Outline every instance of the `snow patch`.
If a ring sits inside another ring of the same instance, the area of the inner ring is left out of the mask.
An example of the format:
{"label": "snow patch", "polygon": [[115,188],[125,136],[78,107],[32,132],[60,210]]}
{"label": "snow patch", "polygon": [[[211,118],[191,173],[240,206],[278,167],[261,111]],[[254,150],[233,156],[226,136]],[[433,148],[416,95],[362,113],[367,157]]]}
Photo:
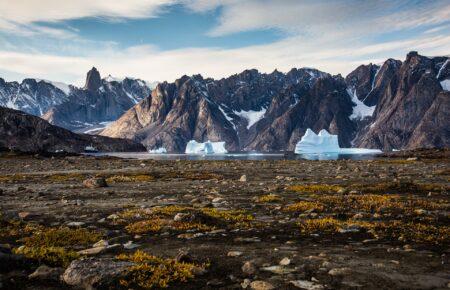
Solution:
{"label": "snow patch", "polygon": [[247,120],[248,122],[247,129],[248,129],[253,125],[263,118],[266,112],[266,109],[263,108],[262,110],[258,111],[248,110],[250,111],[243,111],[243,110],[239,112],[238,111],[234,111],[233,113]]}
{"label": "snow patch", "polygon": [[351,120],[358,119],[363,119],[367,117],[371,117],[373,114],[376,107],[376,105],[372,106],[368,106],[366,105],[361,101],[357,98],[356,90],[347,89],[348,94],[352,97],[352,102],[356,105],[353,107],[353,111],[350,117]]}
{"label": "snow patch", "polygon": [[148,151],[148,153],[153,154],[166,154],[167,152],[166,148],[162,147],[158,147],[160,148],[153,149]]}
{"label": "snow patch", "polygon": [[441,81],[440,83],[442,87],[445,91],[450,91],[450,79],[446,79],[448,80]]}
{"label": "snow patch", "polygon": [[37,82],[42,81],[52,85],[57,88],[64,92],[68,96],[71,90],[70,86],[67,84],[62,82],[58,82],[42,79],[36,79]]}
{"label": "snow patch", "polygon": [[208,141],[204,143],[199,143],[194,140],[192,140],[187,143],[185,151],[186,154],[225,154],[228,152],[225,148],[225,142],[214,142]]}
{"label": "snow patch", "polygon": [[450,61],[450,59],[447,59],[444,63],[439,70],[437,75],[436,78],[439,79],[442,72],[446,67],[449,63]]}
{"label": "snow patch", "polygon": [[315,134],[311,129],[307,129],[304,135],[298,143],[296,144],[295,151],[296,154],[318,154],[327,153],[350,154],[368,154],[381,153],[381,150],[376,149],[354,148],[339,148],[338,135],[331,135],[327,130],[323,129],[318,133],[320,134]]}

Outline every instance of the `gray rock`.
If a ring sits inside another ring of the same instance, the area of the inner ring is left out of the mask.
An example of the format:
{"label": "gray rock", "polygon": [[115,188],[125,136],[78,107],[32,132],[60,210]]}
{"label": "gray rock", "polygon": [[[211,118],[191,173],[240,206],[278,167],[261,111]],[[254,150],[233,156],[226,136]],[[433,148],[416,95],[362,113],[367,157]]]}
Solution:
{"label": "gray rock", "polygon": [[265,281],[259,280],[257,280],[250,283],[250,288],[254,290],[271,290],[276,288],[270,283]]}
{"label": "gray rock", "polygon": [[45,265],[41,265],[31,274],[27,277],[30,279],[46,280],[53,281],[58,281],[60,276],[64,271],[64,269],[62,268],[52,268]]}
{"label": "gray rock", "polygon": [[324,289],[324,286],[311,281],[303,280],[293,280],[295,281],[290,281],[289,283],[296,287],[307,290],[320,290]]}
{"label": "gray rock", "polygon": [[83,185],[88,188],[97,188],[106,187],[108,186],[105,179],[103,178],[90,178],[83,181]]}
{"label": "gray rock", "polygon": [[117,261],[113,259],[86,258],[73,261],[65,271],[61,278],[69,285],[80,287],[87,289],[107,288],[122,275],[125,274],[128,268],[134,265],[133,263],[124,261]]}
{"label": "gray rock", "polygon": [[249,275],[253,275],[257,270],[255,266],[252,262],[248,261],[246,262],[245,262],[241,268],[242,272],[245,274]]}

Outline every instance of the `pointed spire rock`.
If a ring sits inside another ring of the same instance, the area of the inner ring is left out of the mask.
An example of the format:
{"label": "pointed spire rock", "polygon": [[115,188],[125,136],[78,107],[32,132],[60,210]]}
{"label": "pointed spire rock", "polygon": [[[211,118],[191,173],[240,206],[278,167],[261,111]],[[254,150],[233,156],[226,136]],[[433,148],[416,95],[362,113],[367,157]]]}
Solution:
{"label": "pointed spire rock", "polygon": [[86,89],[90,91],[96,91],[101,85],[101,79],[99,71],[94,67],[87,73],[85,88]]}

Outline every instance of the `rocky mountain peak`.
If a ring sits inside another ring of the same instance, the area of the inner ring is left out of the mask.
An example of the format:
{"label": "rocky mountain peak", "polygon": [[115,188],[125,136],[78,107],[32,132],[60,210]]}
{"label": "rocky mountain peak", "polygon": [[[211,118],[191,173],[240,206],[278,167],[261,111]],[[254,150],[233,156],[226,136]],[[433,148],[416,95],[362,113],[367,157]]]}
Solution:
{"label": "rocky mountain peak", "polygon": [[101,79],[99,71],[94,67],[87,73],[86,79],[85,88],[86,89],[93,92],[100,88],[101,84]]}

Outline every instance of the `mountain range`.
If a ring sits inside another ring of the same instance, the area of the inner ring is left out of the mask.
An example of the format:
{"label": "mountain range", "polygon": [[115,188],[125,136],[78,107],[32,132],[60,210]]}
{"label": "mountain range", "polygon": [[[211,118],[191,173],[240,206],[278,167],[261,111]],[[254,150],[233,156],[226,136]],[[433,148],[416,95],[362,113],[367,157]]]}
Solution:
{"label": "mountain range", "polygon": [[39,116],[53,124],[77,132],[93,132],[118,118],[126,111],[150,94],[151,86],[142,80],[129,78],[119,80],[109,76],[101,80],[100,74],[94,66],[87,74],[85,87],[79,88],[75,86],[43,80],[31,79],[26,79],[21,82],[7,82],[0,78],[0,106],[7,107],[23,111],[32,115]]}
{"label": "mountain range", "polygon": [[411,51],[404,61],[389,59],[382,64],[361,65],[344,78],[340,75],[333,75],[310,68],[293,69],[286,73],[276,71],[266,74],[253,69],[218,80],[203,77],[199,75],[183,76],[172,83],[162,81],[152,90],[144,81],[128,78],[119,81],[109,78],[101,79],[100,74],[95,68],[88,72],[85,87],[79,88],[41,80],[27,79],[20,84],[16,82],[9,83],[0,78],[0,105],[14,108],[41,117],[50,123],[74,131],[96,133],[109,137],[130,139],[141,143],[148,149],[165,148],[170,152],[183,152],[188,141],[224,141],[229,151],[277,151],[292,150],[308,128],[316,132],[324,129],[339,136],[340,147],[380,148],[384,150],[450,146],[449,102],[450,94],[450,62],[448,57],[426,57]]}
{"label": "mountain range", "polygon": [[206,79],[199,75],[184,76],[172,83],[165,82],[158,84],[151,94],[100,133],[104,136],[126,138],[140,142],[150,149],[162,147],[174,152],[182,152],[189,140],[204,141],[225,141],[227,149],[232,151],[245,150],[269,151],[292,150],[308,128],[316,132],[324,129],[339,136],[340,147],[380,148],[384,150],[426,147],[448,147],[450,143],[449,99],[450,65],[448,57],[426,57],[411,51],[404,61],[389,59],[380,65],[361,65],[344,78],[340,75],[333,75],[309,68],[293,69],[285,74],[278,71],[266,74],[251,69],[221,80]]}

